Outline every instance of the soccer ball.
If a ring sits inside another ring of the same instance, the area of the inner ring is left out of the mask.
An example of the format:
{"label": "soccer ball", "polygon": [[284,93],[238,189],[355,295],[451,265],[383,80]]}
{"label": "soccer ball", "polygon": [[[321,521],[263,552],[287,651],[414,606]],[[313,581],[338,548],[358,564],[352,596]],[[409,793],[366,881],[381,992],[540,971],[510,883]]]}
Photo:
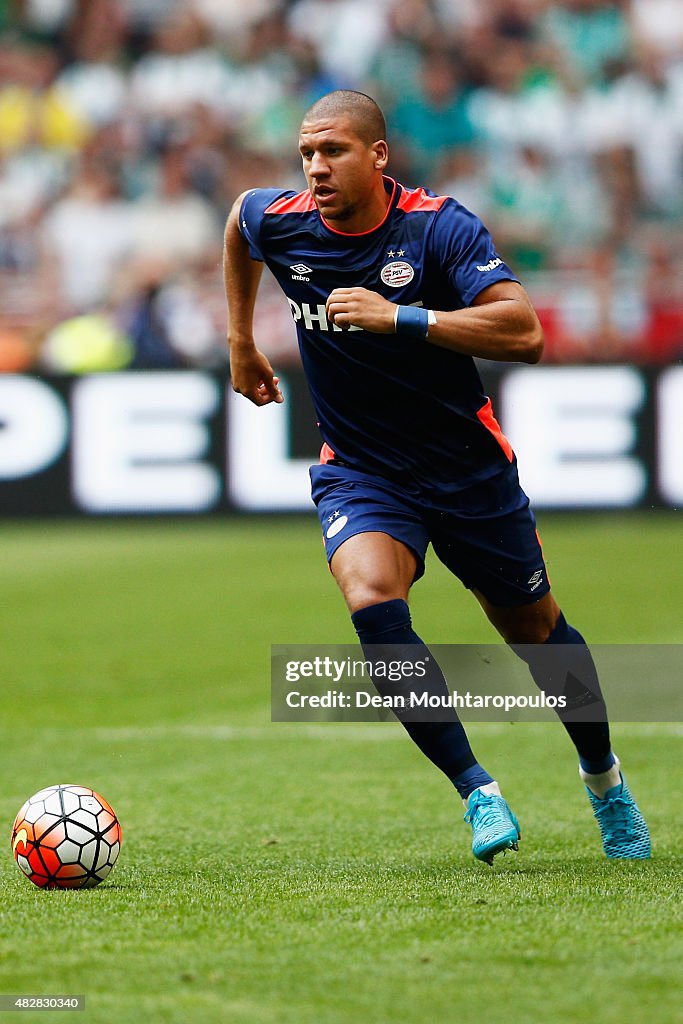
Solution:
{"label": "soccer ball", "polygon": [[13,853],[20,868],[34,884],[41,888],[90,888],[96,886],[108,876],[119,855],[121,840],[121,828],[115,813],[107,801],[91,789],[77,785],[61,784],[42,789],[24,803],[14,822],[11,841]]}

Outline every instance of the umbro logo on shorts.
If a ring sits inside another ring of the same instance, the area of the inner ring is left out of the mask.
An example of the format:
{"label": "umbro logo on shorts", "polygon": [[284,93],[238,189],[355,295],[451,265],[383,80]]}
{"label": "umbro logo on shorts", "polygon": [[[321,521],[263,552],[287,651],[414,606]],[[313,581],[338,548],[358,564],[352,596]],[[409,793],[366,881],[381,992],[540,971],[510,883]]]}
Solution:
{"label": "umbro logo on shorts", "polygon": [[527,582],[532,592],[542,583],[543,579],[543,570],[536,570],[532,575]]}

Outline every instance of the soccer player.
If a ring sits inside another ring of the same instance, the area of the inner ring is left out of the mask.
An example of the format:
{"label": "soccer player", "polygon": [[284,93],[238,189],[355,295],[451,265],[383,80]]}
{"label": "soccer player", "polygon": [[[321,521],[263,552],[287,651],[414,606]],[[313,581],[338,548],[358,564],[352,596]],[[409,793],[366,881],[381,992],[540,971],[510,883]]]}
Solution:
{"label": "soccer player", "polygon": [[[581,634],[567,623],[551,592],[532,513],[518,480],[515,454],[499,428],[472,357],[537,363],[543,350],[542,329],[525,291],[497,252],[482,222],[452,198],[402,186],[384,173],[389,159],[384,117],[372,97],[343,89],[322,97],[305,113],[298,145],[308,188],[300,193],[281,189],[251,189],[237,198],[226,224],[224,258],[233,389],[260,407],[283,399],[277,375],[253,338],[253,315],[263,261],[267,264],[287,297],[294,318],[303,363],[323,439],[320,464],[311,468],[312,495],[320,516],[329,564],[366,653],[390,643],[426,652],[412,625],[408,605],[410,587],[422,575],[429,542],[440,559],[474,594],[494,627],[528,664],[536,684],[545,692],[570,693],[573,712],[561,719],[578,753],[580,769],[608,857],[649,858],[649,833],[612,753],[607,716],[591,654]],[[519,826],[498,785],[477,760],[455,712],[439,721],[402,721],[422,752],[447,775],[464,801],[475,857],[490,864],[500,851],[518,848]],[[430,692],[449,693],[437,664],[430,658]]]}

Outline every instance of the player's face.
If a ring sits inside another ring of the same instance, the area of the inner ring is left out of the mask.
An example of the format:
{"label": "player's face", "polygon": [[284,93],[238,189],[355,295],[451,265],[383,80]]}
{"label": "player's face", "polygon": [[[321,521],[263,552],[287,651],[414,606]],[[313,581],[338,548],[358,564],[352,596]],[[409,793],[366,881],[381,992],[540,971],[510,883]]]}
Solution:
{"label": "player's face", "polygon": [[383,140],[369,144],[357,135],[348,115],[302,125],[299,143],[307,183],[319,211],[326,220],[344,231],[358,231],[374,226],[383,214],[386,205],[382,174],[387,162],[387,146]]}

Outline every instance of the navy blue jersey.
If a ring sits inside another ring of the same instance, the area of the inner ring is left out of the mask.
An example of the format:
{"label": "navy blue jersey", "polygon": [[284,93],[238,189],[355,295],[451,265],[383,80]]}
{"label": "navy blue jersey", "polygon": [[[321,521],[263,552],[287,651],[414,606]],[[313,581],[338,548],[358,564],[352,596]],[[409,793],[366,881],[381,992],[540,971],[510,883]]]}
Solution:
{"label": "navy blue jersey", "polygon": [[324,307],[329,293],[339,287],[363,287],[379,293],[392,302],[448,311],[466,307],[488,284],[516,278],[495,251],[491,237],[479,219],[450,197],[438,197],[424,189],[410,190],[388,178],[384,181],[391,200],[384,220],[374,229],[360,234],[345,234],[326,224],[309,193],[266,189],[250,191],[242,203],[240,225],[252,258],[266,262],[287,297],[297,330],[302,359],[326,452],[354,468],[387,476],[417,491],[454,493],[503,471],[514,457],[494,418],[473,359],[415,338],[392,334],[375,334],[353,327],[345,332],[329,323]]}

